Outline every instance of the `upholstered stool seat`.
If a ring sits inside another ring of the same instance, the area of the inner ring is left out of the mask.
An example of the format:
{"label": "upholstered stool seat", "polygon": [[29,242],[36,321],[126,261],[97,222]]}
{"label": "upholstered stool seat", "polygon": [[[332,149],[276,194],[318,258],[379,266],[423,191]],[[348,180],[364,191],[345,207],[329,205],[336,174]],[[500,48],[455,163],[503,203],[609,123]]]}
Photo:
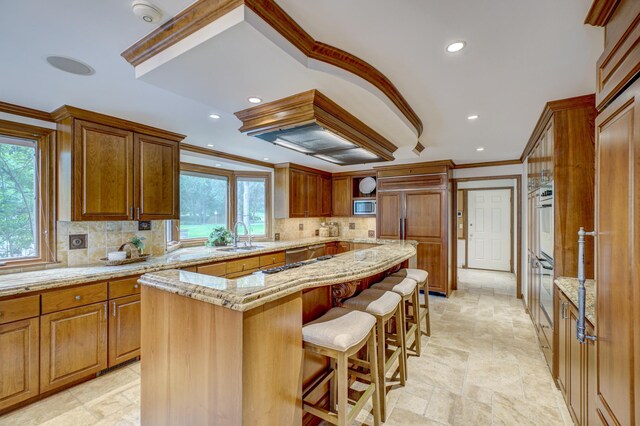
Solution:
{"label": "upholstered stool seat", "polygon": [[[380,425],[380,392],[375,325],[377,318],[365,312],[338,307],[331,309],[319,318],[304,325],[302,329],[304,349],[318,355],[329,357],[330,367],[303,388],[303,410],[334,425],[345,426],[351,423],[362,409],[368,399],[372,399],[374,426]],[[353,404],[353,408],[349,409],[349,399],[350,377],[366,385],[365,389]],[[316,394],[316,389],[325,389],[329,384],[329,410],[324,405],[308,401],[310,396]],[[359,353],[367,345],[368,359],[359,359]],[[361,369],[356,371],[351,368],[352,365]]]}
{"label": "upholstered stool seat", "polygon": [[[391,370],[397,359],[400,376],[400,384],[404,386],[406,378],[406,349],[403,323],[404,319],[402,312],[402,297],[398,294],[391,291],[372,289],[365,289],[356,296],[343,301],[343,307],[367,312],[376,318],[377,340],[377,354],[380,391],[380,408],[382,421],[386,421],[387,414],[386,401],[386,373]],[[396,324],[395,333],[388,332],[386,327],[391,318],[395,318]]]}
{"label": "upholstered stool seat", "polygon": [[417,283],[415,280],[404,277],[388,276],[380,282],[374,285],[370,288],[380,290],[391,291],[398,294],[403,297],[406,297],[412,294],[416,289]]}
{"label": "upholstered stool seat", "polygon": [[420,321],[425,320],[425,327],[424,331],[427,336],[430,336],[430,323],[429,296],[428,272],[424,270],[413,268],[404,268],[392,274],[392,276],[405,277],[413,279],[418,283],[418,287],[422,288],[424,296],[423,302],[420,305]]}

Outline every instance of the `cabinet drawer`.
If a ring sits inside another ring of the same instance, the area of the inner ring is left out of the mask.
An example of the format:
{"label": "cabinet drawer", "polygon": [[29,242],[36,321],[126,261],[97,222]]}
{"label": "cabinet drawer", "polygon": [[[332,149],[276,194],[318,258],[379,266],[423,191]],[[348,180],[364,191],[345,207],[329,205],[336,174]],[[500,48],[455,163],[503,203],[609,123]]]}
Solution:
{"label": "cabinet drawer", "polygon": [[218,263],[206,265],[198,266],[196,268],[197,273],[209,275],[214,276],[224,276],[227,272],[227,263],[223,262],[224,263]]}
{"label": "cabinet drawer", "polygon": [[260,264],[260,260],[258,256],[253,256],[255,257],[250,257],[228,262],[227,265],[227,274],[233,274],[233,273],[246,271],[259,268]]}
{"label": "cabinet drawer", "polygon": [[107,282],[88,285],[42,294],[42,313],[44,314],[90,304],[107,300]]}
{"label": "cabinet drawer", "polygon": [[226,278],[229,279],[236,279],[245,276],[249,275],[260,270],[257,268],[253,269],[251,269],[227,274]]}
{"label": "cabinet drawer", "polygon": [[38,316],[40,313],[40,295],[33,295],[35,296],[30,296],[13,299],[10,300],[0,301],[0,324],[2,324]]}
{"label": "cabinet drawer", "polygon": [[111,281],[109,283],[109,298],[111,299],[140,293],[140,284],[137,282],[139,277],[137,276]]}
{"label": "cabinet drawer", "polygon": [[259,261],[260,268],[261,267],[269,266],[285,262],[285,252],[275,252],[277,253],[272,253],[265,255],[260,256]]}

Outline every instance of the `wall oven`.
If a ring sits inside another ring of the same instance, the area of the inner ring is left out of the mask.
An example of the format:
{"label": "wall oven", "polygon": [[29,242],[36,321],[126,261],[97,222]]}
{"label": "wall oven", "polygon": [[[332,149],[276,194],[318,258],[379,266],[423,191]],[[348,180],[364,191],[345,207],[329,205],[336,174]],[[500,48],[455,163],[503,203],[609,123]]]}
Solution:
{"label": "wall oven", "polygon": [[546,187],[540,190],[537,207],[539,219],[539,245],[540,257],[545,257],[553,262],[554,248],[554,212],[553,191],[553,187]]}
{"label": "wall oven", "polygon": [[353,200],[353,215],[376,215],[376,200]]}

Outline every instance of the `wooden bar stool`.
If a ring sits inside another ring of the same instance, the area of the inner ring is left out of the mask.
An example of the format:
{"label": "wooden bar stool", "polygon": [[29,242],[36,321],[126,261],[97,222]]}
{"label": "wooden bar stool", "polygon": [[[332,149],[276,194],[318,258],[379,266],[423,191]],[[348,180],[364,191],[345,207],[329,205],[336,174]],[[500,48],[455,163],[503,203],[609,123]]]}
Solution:
{"label": "wooden bar stool", "polygon": [[[332,424],[343,426],[351,423],[362,409],[368,399],[372,398],[374,425],[380,425],[380,396],[379,392],[377,350],[375,327],[376,321],[375,317],[365,312],[338,307],[330,310],[319,318],[303,326],[302,331],[304,349],[331,358],[331,368],[315,380],[303,390],[303,410]],[[315,389],[328,383],[330,387],[330,410],[304,401]],[[349,412],[348,410],[349,376],[368,385]],[[357,358],[357,353],[368,344],[368,361]],[[349,368],[349,363],[370,370],[368,375]]]}
{"label": "wooden bar stool", "polygon": [[421,353],[421,331],[419,311],[419,291],[416,281],[405,277],[388,276],[370,288],[388,291],[392,291],[402,296],[404,309],[402,311],[404,317],[405,333],[405,346],[410,349],[408,345],[408,336],[414,333],[415,339],[415,352],[418,357]]}
{"label": "wooden bar stool", "polygon": [[419,288],[422,288],[424,296],[424,301],[420,305],[420,320],[425,320],[425,334],[430,337],[430,320],[428,278],[428,272],[424,270],[413,268],[404,268],[390,275],[410,278],[416,281]]}
{"label": "wooden bar stool", "polygon": [[[376,317],[377,341],[377,355],[380,392],[380,408],[382,422],[386,421],[387,416],[386,405],[386,374],[391,368],[396,360],[399,360],[400,380],[401,385],[405,386],[406,352],[404,330],[401,312],[402,297],[394,292],[371,289],[366,289],[356,296],[342,302],[344,308],[366,312]],[[396,333],[387,333],[385,327],[391,318],[396,318]],[[396,346],[393,350],[387,351],[387,345]]]}

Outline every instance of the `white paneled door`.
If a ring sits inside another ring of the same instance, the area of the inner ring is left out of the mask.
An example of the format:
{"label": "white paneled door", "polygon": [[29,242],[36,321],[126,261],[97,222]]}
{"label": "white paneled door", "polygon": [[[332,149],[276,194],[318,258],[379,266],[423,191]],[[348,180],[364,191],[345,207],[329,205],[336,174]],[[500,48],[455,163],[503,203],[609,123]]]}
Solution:
{"label": "white paneled door", "polygon": [[511,271],[511,244],[512,240],[511,189],[493,189],[489,190],[468,190],[468,226],[467,230],[468,240],[468,253],[467,268]]}

